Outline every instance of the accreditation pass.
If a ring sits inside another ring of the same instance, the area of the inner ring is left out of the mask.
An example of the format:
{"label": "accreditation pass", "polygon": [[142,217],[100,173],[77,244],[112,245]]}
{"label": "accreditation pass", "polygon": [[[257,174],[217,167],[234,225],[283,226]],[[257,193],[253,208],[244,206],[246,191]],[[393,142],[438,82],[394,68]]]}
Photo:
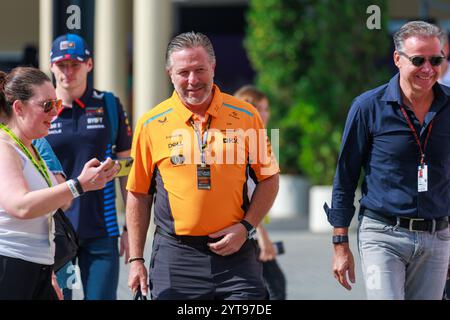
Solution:
{"label": "accreditation pass", "polygon": [[418,192],[426,192],[428,189],[428,166],[425,164],[418,166]]}

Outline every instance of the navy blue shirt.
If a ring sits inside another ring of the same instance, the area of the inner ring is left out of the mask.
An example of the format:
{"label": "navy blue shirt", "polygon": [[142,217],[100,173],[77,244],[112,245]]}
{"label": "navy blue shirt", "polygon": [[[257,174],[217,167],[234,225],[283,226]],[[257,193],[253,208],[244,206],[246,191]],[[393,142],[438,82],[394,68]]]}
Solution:
{"label": "navy blue shirt", "polygon": [[[402,99],[399,83],[399,73],[388,83],[361,95],[353,101],[345,126],[333,187],[332,206],[327,210],[328,220],[334,227],[348,227],[355,212],[353,204],[361,169],[364,168],[364,179],[362,185],[361,209],[367,208],[385,215],[414,217],[427,219],[450,216],[450,89],[437,83],[433,87],[434,99],[422,126],[411,109],[402,104]],[[425,162],[428,166],[428,192],[418,192],[418,168],[420,161],[420,151],[412,132],[400,108],[401,104],[403,106],[421,141],[422,147],[428,133],[430,122],[434,119],[431,132],[425,152]]]}
{"label": "navy blue shirt", "polygon": [[[77,177],[81,172],[86,162],[94,157],[103,162],[108,157],[112,157],[112,148],[110,138],[109,120],[103,92],[88,88],[82,97],[74,101],[71,108],[62,109],[52,123],[49,134],[46,138],[61,162],[68,179]],[[103,190],[91,191],[74,200],[71,206],[66,213],[81,239],[95,238],[109,236],[116,236],[120,234],[117,221],[117,213],[115,203],[115,189],[114,180],[106,185]],[[117,111],[119,122],[115,152],[128,151],[131,147],[132,134],[127,117],[118,99],[116,98]]]}

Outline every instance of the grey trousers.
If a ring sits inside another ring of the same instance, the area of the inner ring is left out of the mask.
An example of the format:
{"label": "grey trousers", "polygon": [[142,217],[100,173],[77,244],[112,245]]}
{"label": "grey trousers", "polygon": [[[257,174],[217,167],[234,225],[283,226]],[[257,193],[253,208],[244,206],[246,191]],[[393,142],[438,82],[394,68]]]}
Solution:
{"label": "grey trousers", "polygon": [[412,300],[440,300],[444,289],[449,262],[450,248],[450,228],[433,233],[425,232],[413,232],[399,227],[391,226],[377,220],[365,216],[361,219],[358,231],[358,246],[361,259],[367,295],[367,299]]}

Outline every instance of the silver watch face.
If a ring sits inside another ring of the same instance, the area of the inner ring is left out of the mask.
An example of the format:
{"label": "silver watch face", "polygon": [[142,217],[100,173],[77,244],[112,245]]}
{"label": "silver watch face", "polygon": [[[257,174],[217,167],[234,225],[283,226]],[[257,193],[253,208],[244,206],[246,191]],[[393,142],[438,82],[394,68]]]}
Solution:
{"label": "silver watch face", "polygon": [[254,239],[254,238],[256,235],[256,230],[257,229],[253,228],[249,231],[248,230],[248,234],[247,238],[250,239]]}

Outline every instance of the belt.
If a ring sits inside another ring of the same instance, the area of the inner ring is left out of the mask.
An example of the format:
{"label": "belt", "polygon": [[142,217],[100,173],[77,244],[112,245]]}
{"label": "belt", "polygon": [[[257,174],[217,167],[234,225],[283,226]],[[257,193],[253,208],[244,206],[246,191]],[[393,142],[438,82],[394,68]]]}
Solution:
{"label": "belt", "polygon": [[447,216],[434,219],[427,219],[404,217],[400,217],[390,216],[373,211],[368,209],[364,209],[363,215],[368,217],[385,223],[389,225],[402,227],[415,232],[423,232],[427,231],[431,233],[442,230],[449,227],[449,219]]}
{"label": "belt", "polygon": [[213,243],[218,241],[222,239],[222,237],[216,238],[212,238],[208,236],[198,236],[180,235],[176,235],[168,232],[158,226],[156,226],[155,232],[160,235],[166,238],[176,240],[181,243],[196,245],[206,245],[209,243]]}

